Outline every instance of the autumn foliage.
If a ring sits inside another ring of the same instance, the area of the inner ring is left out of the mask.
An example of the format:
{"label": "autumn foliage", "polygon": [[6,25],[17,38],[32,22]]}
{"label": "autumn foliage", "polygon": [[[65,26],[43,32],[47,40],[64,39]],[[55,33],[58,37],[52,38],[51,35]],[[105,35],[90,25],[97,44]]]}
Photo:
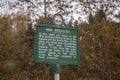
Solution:
{"label": "autumn foliage", "polygon": [[[79,40],[80,38],[80,50],[81,54],[80,55],[81,59],[80,61],[80,65],[76,66],[63,66],[61,70],[61,80],[120,80],[120,23],[117,23],[110,20],[106,20],[105,14],[103,12],[103,16],[97,16],[100,15],[98,10],[98,12],[95,16],[89,18],[92,18],[90,19],[89,19],[89,23],[82,23],[78,25],[78,26],[80,34]],[[35,30],[35,26],[32,25],[32,22],[28,21],[28,17],[23,15],[17,14],[18,15],[4,16],[0,16],[0,80],[54,80],[54,69],[50,66],[47,64],[41,64],[35,63],[33,62],[34,42]],[[37,23],[41,24],[46,23],[42,17],[40,19],[36,21]],[[49,20],[46,22],[49,22],[50,18],[46,19]]]}

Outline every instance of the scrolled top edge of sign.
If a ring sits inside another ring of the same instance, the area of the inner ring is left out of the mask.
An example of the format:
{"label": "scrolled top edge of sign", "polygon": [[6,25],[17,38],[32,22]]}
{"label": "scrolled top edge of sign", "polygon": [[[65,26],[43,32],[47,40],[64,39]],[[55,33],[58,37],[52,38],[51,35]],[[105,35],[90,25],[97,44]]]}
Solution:
{"label": "scrolled top edge of sign", "polygon": [[[60,13],[58,13],[54,14],[54,15],[50,21],[46,24],[40,24],[34,25],[38,27],[42,26],[51,27],[62,28],[66,29],[64,28],[69,29],[74,29],[78,30],[78,26],[71,27],[68,25],[66,25],[64,21],[65,21],[63,17]],[[54,19],[57,17],[57,20]],[[58,24],[56,24],[57,21]],[[55,23],[55,21],[56,21],[56,22]]]}

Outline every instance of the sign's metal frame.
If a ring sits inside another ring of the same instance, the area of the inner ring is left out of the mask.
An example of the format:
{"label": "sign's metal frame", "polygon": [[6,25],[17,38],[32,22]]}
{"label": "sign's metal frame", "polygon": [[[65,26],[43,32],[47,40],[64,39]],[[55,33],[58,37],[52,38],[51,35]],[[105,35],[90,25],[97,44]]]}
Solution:
{"label": "sign's metal frame", "polygon": [[40,26],[39,24],[37,27],[36,25],[36,30],[35,43],[34,57],[34,61],[38,63],[47,63],[51,65],[59,64],[60,65],[78,65],[80,62],[79,58],[80,60],[80,55],[79,42],[79,36],[77,33],[76,37],[77,35],[77,56],[75,60],[74,58],[75,62],[69,62],[68,64],[68,61],[61,62],[59,61],[53,61],[45,60],[41,60],[38,58],[37,57],[38,51],[37,46],[38,48],[38,34],[40,29],[41,31],[44,27],[44,29],[48,28],[55,29],[70,30],[72,32],[73,31],[78,33],[78,29],[76,28],[60,27],[62,28],[55,27],[51,27],[46,25],[42,25]]}

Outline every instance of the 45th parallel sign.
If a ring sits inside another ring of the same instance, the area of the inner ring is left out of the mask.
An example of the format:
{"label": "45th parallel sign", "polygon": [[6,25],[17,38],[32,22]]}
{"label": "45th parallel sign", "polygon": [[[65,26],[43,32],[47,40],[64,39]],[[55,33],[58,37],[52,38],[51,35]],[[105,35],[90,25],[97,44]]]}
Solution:
{"label": "45th parallel sign", "polygon": [[42,63],[54,64],[65,65],[76,65],[80,63],[80,52],[79,48],[80,48],[79,46],[78,31],[76,28],[70,28],[64,27],[66,28],[56,27],[52,27],[43,25],[39,25],[37,26],[36,27],[36,31],[35,42],[34,59],[35,62]]}

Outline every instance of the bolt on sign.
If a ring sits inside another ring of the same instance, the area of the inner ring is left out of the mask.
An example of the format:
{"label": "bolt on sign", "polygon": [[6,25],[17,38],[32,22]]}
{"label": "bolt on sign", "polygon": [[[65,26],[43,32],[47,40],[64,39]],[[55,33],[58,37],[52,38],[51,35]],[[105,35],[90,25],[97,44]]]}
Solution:
{"label": "bolt on sign", "polygon": [[75,27],[74,29],[70,28],[63,28],[53,27],[47,26],[41,25],[43,26],[38,25],[36,28],[35,46],[35,50],[34,57],[35,62],[42,62],[50,64],[54,64],[67,65],[75,65],[79,64],[79,58],[80,56],[79,53],[80,55],[79,46],[78,31]]}

